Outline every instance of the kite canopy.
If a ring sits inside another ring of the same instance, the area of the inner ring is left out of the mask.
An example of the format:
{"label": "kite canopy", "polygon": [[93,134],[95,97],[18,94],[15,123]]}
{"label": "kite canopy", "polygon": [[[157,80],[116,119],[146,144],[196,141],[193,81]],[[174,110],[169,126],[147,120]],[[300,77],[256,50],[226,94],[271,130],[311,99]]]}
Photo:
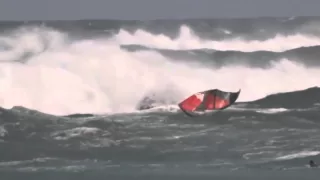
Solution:
{"label": "kite canopy", "polygon": [[237,99],[239,95],[241,90],[237,92],[227,92],[216,89],[213,89],[209,90],[196,93],[192,95],[178,104],[178,105],[182,111],[184,111],[187,115],[191,115],[191,113],[202,112],[204,112],[208,110],[222,110],[232,105]]}

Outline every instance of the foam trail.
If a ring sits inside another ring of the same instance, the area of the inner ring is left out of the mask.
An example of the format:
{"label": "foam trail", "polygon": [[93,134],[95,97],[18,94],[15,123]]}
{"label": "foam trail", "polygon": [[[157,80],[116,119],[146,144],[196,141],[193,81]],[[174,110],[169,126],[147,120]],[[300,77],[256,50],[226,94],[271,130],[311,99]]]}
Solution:
{"label": "foam trail", "polygon": [[320,154],[320,152],[318,151],[303,151],[299,152],[283,156],[276,158],[278,160],[286,160],[290,159],[301,158],[311,156],[315,156],[319,154]]}
{"label": "foam trail", "polygon": [[[103,113],[130,112],[134,111],[137,104],[147,93],[154,92],[176,101],[181,100],[192,93],[211,88],[217,88],[228,91],[237,91],[240,87],[242,91],[238,101],[253,100],[272,93],[304,89],[320,83],[320,70],[313,68],[308,69],[287,59],[283,59],[280,63],[275,63],[271,69],[254,69],[246,67],[230,65],[219,69],[209,69],[204,67],[173,62],[157,53],[145,51],[132,53],[123,51],[117,44],[113,44],[113,39],[88,40],[79,40],[71,43],[67,39],[63,39],[46,50],[30,57],[24,64],[11,62],[1,63],[0,70],[0,106],[8,108],[19,105],[49,113],[59,115],[78,113]],[[49,42],[51,38],[67,38],[63,33],[61,37],[52,36],[46,37]]]}

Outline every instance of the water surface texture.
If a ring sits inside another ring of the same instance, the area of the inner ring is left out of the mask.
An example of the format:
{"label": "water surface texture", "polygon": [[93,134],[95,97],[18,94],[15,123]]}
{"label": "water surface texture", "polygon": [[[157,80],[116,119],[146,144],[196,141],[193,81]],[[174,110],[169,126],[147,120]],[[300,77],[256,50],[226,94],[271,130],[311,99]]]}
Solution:
{"label": "water surface texture", "polygon": [[[319,179],[319,169],[306,166],[311,159],[320,164],[320,126],[319,122],[320,112],[320,55],[320,18],[310,17],[290,18],[214,19],[140,21],[91,20],[83,21],[23,22],[0,22],[0,123],[0,171],[2,179],[42,179],[46,180],[119,179],[237,179],[250,180],[271,179]],[[176,104],[195,92],[216,88],[225,91],[242,91],[236,104],[225,110],[214,114],[191,118],[186,116]],[[146,96],[158,104],[150,109],[138,110],[139,105]]]}

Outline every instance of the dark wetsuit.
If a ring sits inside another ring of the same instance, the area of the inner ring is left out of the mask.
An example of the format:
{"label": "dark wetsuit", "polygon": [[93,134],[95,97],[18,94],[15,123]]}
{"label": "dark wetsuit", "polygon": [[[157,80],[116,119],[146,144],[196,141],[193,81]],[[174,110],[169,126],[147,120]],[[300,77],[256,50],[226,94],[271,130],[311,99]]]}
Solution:
{"label": "dark wetsuit", "polygon": [[310,160],[309,163],[310,167],[318,167],[318,165],[316,163],[315,164],[313,160]]}

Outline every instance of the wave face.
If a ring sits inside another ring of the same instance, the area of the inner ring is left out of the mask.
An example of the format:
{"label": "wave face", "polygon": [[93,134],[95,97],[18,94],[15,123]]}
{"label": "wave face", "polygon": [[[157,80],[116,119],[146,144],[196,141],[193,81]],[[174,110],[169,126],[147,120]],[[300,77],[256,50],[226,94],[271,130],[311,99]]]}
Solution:
{"label": "wave face", "polygon": [[[93,171],[102,176],[128,178],[132,175],[184,178],[191,177],[225,177],[232,171],[238,176],[248,179],[257,179],[259,173],[248,176],[243,173],[249,169],[267,173],[273,171],[274,176],[284,179],[278,172],[289,170],[297,176],[303,171],[310,155],[319,158],[318,141],[319,96],[320,72],[320,35],[319,28],[320,18],[312,17],[297,17],[293,18],[217,19],[138,21],[120,21],[104,20],[56,22],[1,22],[0,45],[0,150],[0,168],[3,173],[39,171],[55,175],[77,171]],[[195,120],[187,117],[179,110],[176,104],[191,94],[211,88],[217,88],[226,91],[237,91],[241,88],[241,93],[236,104],[228,109],[210,116],[199,117]],[[148,106],[145,111],[141,106]]]}

